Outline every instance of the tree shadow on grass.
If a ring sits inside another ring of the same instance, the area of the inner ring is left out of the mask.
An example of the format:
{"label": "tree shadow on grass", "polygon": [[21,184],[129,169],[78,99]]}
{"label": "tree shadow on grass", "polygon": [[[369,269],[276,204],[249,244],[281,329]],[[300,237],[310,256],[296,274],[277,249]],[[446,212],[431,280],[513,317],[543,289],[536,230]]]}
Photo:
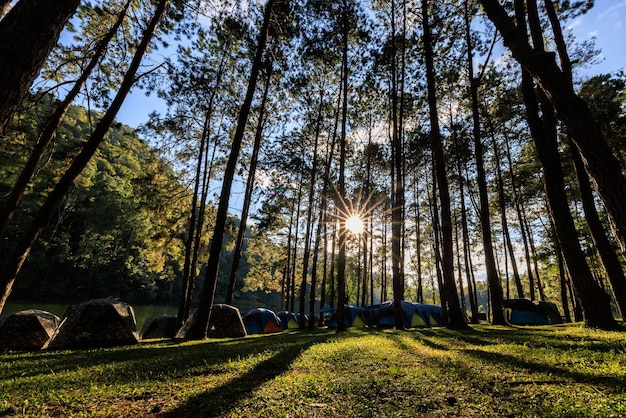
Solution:
{"label": "tree shadow on grass", "polygon": [[[524,360],[514,356],[498,353],[484,351],[477,349],[470,349],[466,350],[462,350],[462,352],[472,357],[508,368],[516,368],[526,370],[531,377],[535,373],[550,376],[554,379],[559,379],[570,382],[593,384],[600,384],[604,386],[609,390],[618,393],[622,393],[624,386],[624,380],[618,377],[596,375],[579,371],[572,370],[568,368],[563,368],[545,363],[540,361]],[[528,383],[545,383],[544,381],[538,382],[529,381]]]}
{"label": "tree shadow on grass", "polygon": [[227,413],[242,400],[251,395],[256,388],[286,372],[302,352],[315,343],[320,342],[308,339],[302,343],[289,346],[275,352],[273,356],[261,362],[235,379],[227,382],[221,386],[198,394],[189,398],[176,408],[159,415],[165,418],[190,417],[216,417]]}

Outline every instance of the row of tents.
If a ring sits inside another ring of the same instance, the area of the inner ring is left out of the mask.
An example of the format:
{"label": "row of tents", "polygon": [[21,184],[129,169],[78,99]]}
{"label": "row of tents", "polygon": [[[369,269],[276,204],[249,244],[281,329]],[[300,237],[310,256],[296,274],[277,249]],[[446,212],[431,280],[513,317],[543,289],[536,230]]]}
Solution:
{"label": "row of tents", "polygon": [[[360,307],[346,305],[344,309],[344,323],[345,327],[369,327],[390,328],[395,326],[395,320],[396,304],[393,302],[384,302],[384,303]],[[443,313],[441,306],[429,304],[417,303],[413,303],[406,301],[401,301],[401,313],[404,328],[425,327],[440,326],[445,325]],[[337,328],[336,309],[322,309],[322,311],[327,317],[327,324],[329,328]]]}
{"label": "row of tents", "polygon": [[[542,301],[532,301],[525,299],[512,299],[503,301],[503,309],[507,322],[513,325],[541,325],[558,324],[563,322],[557,306],[553,303]],[[394,301],[361,307],[349,305],[344,305],[344,327],[367,327],[390,328],[395,327],[395,313],[396,309]],[[276,314],[271,310],[263,308],[256,308],[242,315],[247,334],[253,334],[279,332],[286,329],[299,329],[300,319],[299,314],[282,311]],[[401,301],[401,314],[404,328],[445,326],[445,322],[442,307],[438,305]],[[333,329],[337,327],[336,308],[322,308],[320,312],[321,320],[318,325]],[[304,315],[305,327],[309,327],[309,316]],[[318,318],[313,318],[316,323]]]}
{"label": "row of tents", "polygon": [[[27,310],[0,316],[0,350],[73,349],[100,347],[135,344],[141,339],[164,338],[185,338],[195,318],[195,314],[178,330],[176,316],[164,315],[148,320],[138,334],[133,308],[124,302],[108,299],[96,299],[69,307],[62,320],[49,312],[39,310]],[[208,333],[208,337],[243,337],[247,335],[280,332],[287,329],[299,329],[301,317],[297,313],[283,311],[276,314],[267,308],[256,308],[241,315],[238,308],[228,305],[218,304],[213,306]],[[563,323],[556,305],[546,302],[515,299],[504,301],[503,308],[507,321],[513,325],[541,325]],[[392,301],[363,307],[344,305],[344,327],[367,327],[394,328],[396,307]],[[441,306],[403,301],[400,307],[404,328],[443,326],[445,323]],[[305,328],[312,319],[315,326],[327,327],[332,329],[337,327],[337,309],[327,308],[320,311],[320,318],[303,317]]]}
{"label": "row of tents", "polygon": [[[300,315],[296,313],[282,311],[277,314],[270,309],[256,308],[244,314],[242,318],[248,334],[253,334],[279,332],[286,329],[296,329],[300,327]],[[392,301],[364,307],[357,307],[349,305],[344,305],[344,321],[345,327],[370,327],[389,328],[395,326],[395,305]],[[401,305],[404,328],[438,326],[445,325],[442,308],[436,305],[413,303],[402,301]],[[321,322],[318,323],[318,318],[313,319],[316,325],[323,326],[333,329],[337,327],[337,315],[336,308],[324,308],[320,310]],[[304,315],[304,326],[309,327],[309,315]]]}

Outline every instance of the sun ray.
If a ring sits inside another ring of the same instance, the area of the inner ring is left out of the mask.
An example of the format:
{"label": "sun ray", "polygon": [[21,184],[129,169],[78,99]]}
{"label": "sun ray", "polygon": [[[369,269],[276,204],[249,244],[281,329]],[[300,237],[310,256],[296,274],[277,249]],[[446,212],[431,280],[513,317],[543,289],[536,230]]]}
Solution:
{"label": "sun ray", "polygon": [[[373,232],[368,230],[369,221],[372,215],[383,203],[384,199],[375,199],[375,193],[371,193],[364,198],[360,189],[358,195],[354,198],[345,197],[338,196],[338,191],[335,185],[332,185],[338,199],[336,202],[336,217],[335,221],[341,223],[345,228],[345,232],[356,236],[361,235],[368,235]],[[385,212],[390,211],[387,208]]]}

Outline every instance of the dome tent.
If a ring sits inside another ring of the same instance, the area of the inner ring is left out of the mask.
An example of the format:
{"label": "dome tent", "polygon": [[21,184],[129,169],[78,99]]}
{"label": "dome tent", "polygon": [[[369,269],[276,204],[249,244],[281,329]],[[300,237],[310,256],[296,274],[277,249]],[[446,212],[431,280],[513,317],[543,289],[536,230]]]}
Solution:
{"label": "dome tent", "polygon": [[[405,328],[420,327],[425,327],[429,325],[415,305],[406,301],[402,301],[401,306],[403,313],[403,324]],[[377,317],[377,326],[384,328],[389,328],[395,326],[395,312],[396,306],[394,302],[386,302],[380,305]]]}
{"label": "dome tent", "polygon": [[150,319],[144,324],[140,332],[141,339],[169,338],[173,338],[176,334],[177,330],[176,326],[177,316],[175,315],[161,315]]}
{"label": "dome tent", "polygon": [[[362,308],[349,305],[344,305],[344,323],[345,327],[364,327],[366,323],[362,315]],[[330,314],[328,321],[328,327],[332,329],[337,327],[336,310],[335,308],[328,308],[328,311]]]}
{"label": "dome tent", "polygon": [[34,309],[19,311],[0,316],[0,350],[4,349],[9,350],[40,350],[54,333],[60,322],[60,318],[50,312]]}
{"label": "dome tent", "polygon": [[425,321],[426,326],[441,326],[446,324],[443,317],[443,310],[441,306],[431,304],[417,303],[412,304],[415,306],[417,310]]}
{"label": "dome tent", "polygon": [[264,308],[256,308],[245,313],[242,318],[247,334],[272,333],[282,331],[281,322],[272,310]]}
{"label": "dome tent", "polygon": [[80,304],[71,306],[67,309],[62,322],[44,348],[55,349],[84,349],[136,344],[139,340],[136,325],[134,310],[129,304],[112,299],[93,299]]}
{"label": "dome tent", "polygon": [[[280,321],[280,325],[283,330],[288,329],[299,329],[300,314],[292,312],[285,311],[281,311],[276,315]],[[309,323],[309,319],[308,314],[304,316],[305,327],[308,327]]]}
{"label": "dome tent", "polygon": [[541,325],[558,324],[563,322],[557,307],[553,303],[542,301],[532,301],[525,299],[513,299],[503,301],[503,309],[507,322],[513,325]]}
{"label": "dome tent", "polygon": [[[247,334],[239,309],[233,306],[225,304],[214,304],[212,307],[207,332],[207,337],[212,338],[238,338],[245,337]],[[179,339],[187,339],[190,331],[192,329],[197,317],[198,309],[195,309],[183,325],[177,332],[174,338]]]}

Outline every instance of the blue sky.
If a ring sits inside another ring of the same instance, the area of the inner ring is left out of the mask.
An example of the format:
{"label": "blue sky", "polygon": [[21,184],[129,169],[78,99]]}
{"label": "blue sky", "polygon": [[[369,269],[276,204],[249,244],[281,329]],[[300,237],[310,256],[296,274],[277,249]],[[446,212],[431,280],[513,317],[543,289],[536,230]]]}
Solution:
{"label": "blue sky", "polygon": [[580,42],[596,36],[596,47],[602,50],[601,56],[602,62],[585,71],[590,74],[607,73],[615,72],[626,68],[626,0],[596,0],[594,8],[586,14],[565,25],[571,29]]}
{"label": "blue sky", "polygon": [[[581,16],[570,22],[565,23],[564,28],[570,28],[580,42],[596,37],[596,49],[601,49],[601,62],[589,68],[584,68],[583,73],[587,75],[593,75],[603,73],[612,73],[626,68],[626,0],[595,0],[595,6],[585,15]],[[163,114],[166,109],[162,102],[152,96],[147,99],[143,91],[135,89],[127,99],[117,116],[117,120],[130,126],[135,127],[146,122],[150,113],[155,110]]]}

